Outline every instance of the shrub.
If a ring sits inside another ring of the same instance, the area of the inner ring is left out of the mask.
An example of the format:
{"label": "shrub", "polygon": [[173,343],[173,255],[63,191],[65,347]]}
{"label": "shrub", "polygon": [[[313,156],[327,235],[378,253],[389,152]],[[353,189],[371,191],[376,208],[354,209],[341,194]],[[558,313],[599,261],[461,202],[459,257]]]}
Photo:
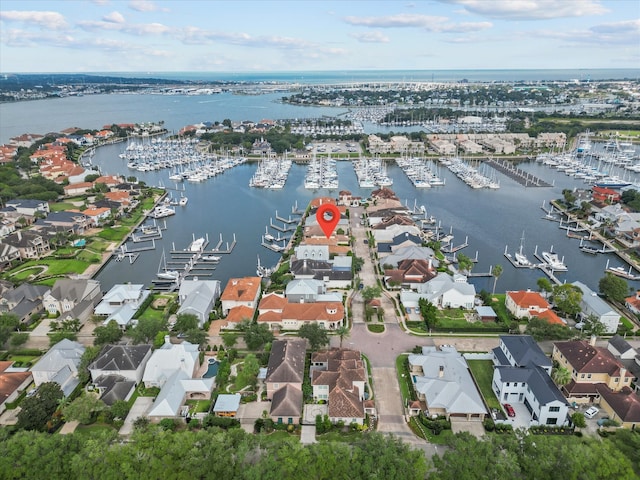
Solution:
{"label": "shrub", "polygon": [[495,428],[496,427],[494,421],[490,418],[485,418],[483,422],[483,425],[486,431],[489,432],[493,431]]}
{"label": "shrub", "polygon": [[177,425],[176,424],[175,420],[170,418],[165,418],[160,421],[159,424],[162,429],[166,431],[173,431],[175,430]]}
{"label": "shrub", "polygon": [[210,414],[204,418],[203,423],[203,428],[218,427],[225,430],[232,428],[240,427],[240,423],[238,419],[227,417],[218,417],[214,415]]}

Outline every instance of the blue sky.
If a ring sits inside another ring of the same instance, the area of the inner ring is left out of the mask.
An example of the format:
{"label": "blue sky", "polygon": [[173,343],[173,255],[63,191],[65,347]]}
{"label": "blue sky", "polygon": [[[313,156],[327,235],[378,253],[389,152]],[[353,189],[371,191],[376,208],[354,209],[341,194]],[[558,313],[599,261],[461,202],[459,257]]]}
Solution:
{"label": "blue sky", "polygon": [[474,0],[374,1],[234,1],[66,0],[62,1],[2,0],[0,7],[0,72],[145,72],[196,71],[219,72],[425,69],[636,68],[640,66],[640,2],[636,0]]}

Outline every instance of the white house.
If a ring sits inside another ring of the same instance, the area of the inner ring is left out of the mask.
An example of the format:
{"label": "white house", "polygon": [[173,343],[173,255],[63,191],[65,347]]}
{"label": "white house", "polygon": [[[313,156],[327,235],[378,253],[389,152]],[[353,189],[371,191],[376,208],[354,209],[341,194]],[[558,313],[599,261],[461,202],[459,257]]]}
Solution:
{"label": "white house", "polygon": [[162,387],[177,369],[183,371],[191,377],[196,373],[200,366],[198,346],[185,341],[179,344],[172,344],[169,340],[169,336],[165,336],[165,343],[158,349],[154,351],[146,365],[142,380],[146,388],[155,387]]}
{"label": "white house", "polygon": [[82,356],[85,350],[84,346],[77,342],[66,339],[63,339],[51,348],[31,369],[35,385],[39,386],[44,383],[51,382],[55,382],[59,384],[65,396],[69,395],[79,383],[78,374],[78,368]]}
{"label": "white house", "polygon": [[457,308],[472,309],[474,305],[475,295],[475,287],[471,284],[467,283],[465,275],[456,274],[451,276],[441,271],[436,277],[418,287],[417,291],[407,290],[402,290],[400,294],[400,300],[405,309],[409,313],[419,311],[419,301],[422,297],[437,307],[444,308]]}
{"label": "white house", "polygon": [[177,314],[194,314],[198,319],[198,326],[202,328],[214,307],[216,302],[220,296],[220,282],[216,280],[183,280],[179,291],[180,307]]}
{"label": "white house", "polygon": [[142,378],[145,367],[151,355],[152,345],[105,345],[96,359],[88,366],[92,379],[95,382],[101,375],[119,375],[138,384],[139,384]]}
{"label": "white house", "polygon": [[563,426],[569,424],[569,403],[550,377],[552,362],[543,352],[530,335],[517,335],[509,336],[505,335],[500,337],[500,345],[493,350],[495,368],[492,381],[492,388],[496,396],[501,403],[524,404],[530,415],[529,425]]}
{"label": "white house", "polygon": [[129,324],[135,313],[151,292],[141,284],[132,284],[119,284],[115,285],[105,294],[100,303],[95,308],[94,314],[107,317],[103,323],[108,324],[111,320],[115,320],[122,329],[126,328]]}
{"label": "white house", "polygon": [[620,315],[606,302],[582,282],[576,281],[572,284],[583,292],[582,300],[580,304],[581,310],[581,317],[585,319],[593,316],[599,320],[605,327],[605,333],[610,334],[616,333],[620,319]]}

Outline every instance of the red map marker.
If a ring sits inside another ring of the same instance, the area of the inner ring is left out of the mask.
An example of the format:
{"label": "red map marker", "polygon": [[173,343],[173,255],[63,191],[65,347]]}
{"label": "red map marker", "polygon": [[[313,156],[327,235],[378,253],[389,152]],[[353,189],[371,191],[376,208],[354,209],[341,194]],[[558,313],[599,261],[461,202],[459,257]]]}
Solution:
{"label": "red map marker", "polygon": [[331,236],[340,219],[340,212],[337,206],[330,204],[324,204],[317,208],[316,218],[322,230],[325,234],[328,239]]}

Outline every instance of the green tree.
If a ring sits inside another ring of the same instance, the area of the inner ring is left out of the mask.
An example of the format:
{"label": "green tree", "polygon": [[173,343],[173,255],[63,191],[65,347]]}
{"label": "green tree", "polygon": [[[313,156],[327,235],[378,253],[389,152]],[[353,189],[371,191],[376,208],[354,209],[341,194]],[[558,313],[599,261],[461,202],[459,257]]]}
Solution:
{"label": "green tree", "polygon": [[44,430],[48,422],[58,407],[58,401],[64,397],[63,392],[58,384],[54,382],[48,382],[40,385],[33,396],[25,398],[22,402],[17,424],[18,428],[29,430]]}
{"label": "green tree", "polygon": [[7,342],[18,325],[19,325],[20,321],[19,317],[17,315],[10,313],[4,313],[0,315],[0,348]]}
{"label": "green tree", "polygon": [[346,325],[342,325],[335,330],[335,334],[339,336],[340,340],[340,348],[342,348],[343,342],[344,339],[349,337],[350,333],[350,329]]}
{"label": "green tree", "polygon": [[125,419],[128,414],[129,410],[130,410],[128,402],[124,400],[116,400],[109,408],[111,414],[114,419]]}
{"label": "green tree", "polygon": [[576,200],[576,197],[572,190],[568,189],[563,189],[562,192],[565,203],[568,206],[573,206]]}
{"label": "green tree", "polygon": [[568,284],[557,285],[553,287],[552,299],[557,309],[566,314],[572,316],[577,315],[581,310],[580,304],[582,299],[583,293],[579,288],[567,283]]}
{"label": "green tree", "polygon": [[368,303],[375,298],[379,298],[382,292],[380,286],[367,286],[362,289],[360,293],[365,303]]}
{"label": "green tree", "polygon": [[438,308],[430,302],[424,298],[420,298],[418,303],[420,311],[422,317],[425,322],[427,329],[430,331],[437,326],[438,318]]}
{"label": "green tree", "polygon": [[163,318],[153,317],[143,317],[138,320],[138,324],[132,329],[128,330],[128,335],[132,340],[136,344],[153,342],[158,332],[167,330],[167,322]]}
{"label": "green tree", "polygon": [[493,267],[493,268],[491,273],[494,278],[494,282],[492,292],[492,294],[495,294],[495,291],[498,278],[502,275],[503,271],[503,267],[499,264],[498,264]]}
{"label": "green tree", "polygon": [[207,343],[207,334],[202,330],[195,328],[196,329],[191,329],[185,332],[185,337],[187,341],[195,345],[197,345],[202,349]]}
{"label": "green tree", "polygon": [[607,329],[604,323],[595,315],[591,314],[584,319],[584,324],[582,328],[582,332],[584,336],[594,336],[599,337],[605,334]]}
{"label": "green tree", "polygon": [[230,348],[234,347],[237,341],[237,335],[234,333],[229,332],[225,332],[221,335],[223,343],[226,348]]}
{"label": "green tree", "polygon": [[562,366],[557,366],[559,367],[554,368],[552,372],[552,378],[558,386],[563,386],[571,381],[572,375],[570,371],[566,368]]}
{"label": "green tree", "polygon": [[580,412],[575,412],[571,415],[571,419],[574,425],[579,428],[583,428],[587,427],[585,418],[584,413]]}
{"label": "green tree", "polygon": [[246,386],[251,386],[255,385],[260,366],[259,362],[254,354],[248,354],[245,358],[243,363],[238,367],[239,369],[235,384],[238,389],[244,388]]}
{"label": "green tree", "polygon": [[539,277],[537,281],[537,285],[540,291],[547,293],[551,293],[553,290],[553,285],[549,279],[545,277]]}
{"label": "green tree", "polygon": [[24,333],[14,332],[13,334],[12,332],[10,339],[9,338],[9,343],[12,348],[16,348],[21,346],[23,345],[28,341],[29,337],[29,333]]}
{"label": "green tree", "polygon": [[67,405],[62,408],[63,415],[67,421],[77,421],[81,424],[85,425],[93,422],[92,421],[95,413],[105,410],[107,407],[97,396],[91,393],[86,393],[81,395]]}
{"label": "green tree", "polygon": [[93,362],[100,352],[101,348],[100,346],[88,346],[85,350],[81,357],[80,362],[78,368],[78,377],[81,383],[86,383],[90,377],[90,373],[87,367]]}
{"label": "green tree", "polygon": [[177,315],[176,324],[175,322],[174,330],[178,332],[186,332],[190,330],[198,329],[198,317],[193,314],[185,314],[185,313]]}
{"label": "green tree", "polygon": [[608,300],[620,303],[624,303],[625,299],[629,294],[630,288],[626,280],[608,272],[599,281],[599,290]]}
{"label": "green tree", "polygon": [[123,336],[123,332],[115,320],[111,320],[108,324],[103,326],[99,326],[94,329],[94,345],[101,346],[107,344],[114,344],[118,342]]}
{"label": "green tree", "polygon": [[244,338],[248,349],[255,351],[260,350],[266,344],[272,342],[274,338],[273,333],[265,323],[250,323],[247,327],[244,333]]}
{"label": "green tree", "polygon": [[525,333],[532,336],[536,341],[547,340],[562,340],[570,338],[573,336],[572,331],[563,325],[549,323],[547,320],[535,317],[530,319],[525,331]]}
{"label": "green tree", "polygon": [[458,254],[456,258],[457,258],[458,270],[464,272],[470,272],[472,269],[474,264],[471,258],[461,253],[459,254]]}
{"label": "green tree", "polygon": [[314,351],[320,348],[329,344],[329,338],[327,332],[323,327],[316,323],[306,323],[301,326],[298,333],[299,337],[307,339],[309,341],[311,350]]}

